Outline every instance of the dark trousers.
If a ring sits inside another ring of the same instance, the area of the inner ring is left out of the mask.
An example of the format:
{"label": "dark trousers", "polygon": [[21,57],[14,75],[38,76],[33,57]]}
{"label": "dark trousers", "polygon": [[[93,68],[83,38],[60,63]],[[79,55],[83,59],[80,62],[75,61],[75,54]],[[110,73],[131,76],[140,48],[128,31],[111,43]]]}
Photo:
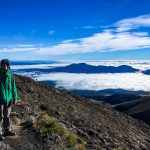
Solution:
{"label": "dark trousers", "polygon": [[5,133],[5,131],[10,131],[11,129],[10,119],[11,107],[11,101],[8,105],[6,104],[1,104],[0,102],[0,134],[3,134],[3,128]]}

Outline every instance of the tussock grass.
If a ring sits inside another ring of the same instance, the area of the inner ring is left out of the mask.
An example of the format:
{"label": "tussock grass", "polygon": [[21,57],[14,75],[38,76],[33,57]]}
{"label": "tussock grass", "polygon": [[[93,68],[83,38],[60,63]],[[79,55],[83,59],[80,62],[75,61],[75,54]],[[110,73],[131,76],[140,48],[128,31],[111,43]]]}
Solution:
{"label": "tussock grass", "polygon": [[41,114],[40,112],[34,120],[34,125],[36,130],[43,136],[48,136],[49,134],[53,134],[53,133],[58,135],[59,136],[64,140],[63,142],[66,146],[67,148],[79,150],[86,150],[85,144],[84,143],[82,139],[75,134],[70,131],[66,128],[61,125],[57,120],[52,117],[50,117],[47,113],[43,112]]}

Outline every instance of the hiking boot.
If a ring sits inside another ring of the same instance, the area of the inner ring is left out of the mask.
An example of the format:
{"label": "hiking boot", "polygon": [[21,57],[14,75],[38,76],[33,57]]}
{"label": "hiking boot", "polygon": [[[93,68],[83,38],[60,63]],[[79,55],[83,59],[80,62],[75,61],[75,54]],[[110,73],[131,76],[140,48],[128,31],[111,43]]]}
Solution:
{"label": "hiking boot", "polygon": [[15,132],[11,131],[5,131],[4,134],[4,136],[15,136],[17,134]]}
{"label": "hiking boot", "polygon": [[3,135],[0,135],[0,141],[4,140],[4,139]]}

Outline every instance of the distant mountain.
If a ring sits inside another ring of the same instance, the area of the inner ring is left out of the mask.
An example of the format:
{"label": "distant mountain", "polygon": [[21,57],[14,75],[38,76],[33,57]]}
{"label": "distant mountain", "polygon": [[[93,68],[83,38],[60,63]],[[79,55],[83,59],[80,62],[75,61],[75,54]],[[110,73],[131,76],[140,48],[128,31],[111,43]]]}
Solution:
{"label": "distant mountain", "polygon": [[59,72],[76,73],[133,73],[138,71],[140,70],[130,67],[132,66],[122,65],[117,67],[111,66],[94,66],[84,63],[79,63],[77,64],[72,64],[67,66],[61,67],[52,68],[46,69],[45,68],[41,69],[35,69],[37,68],[29,69],[18,69],[21,71],[25,71],[29,72],[33,71],[50,72]]}
{"label": "distant mountain", "polygon": [[120,111],[132,116],[132,117],[142,120],[150,125],[150,96],[145,96],[145,97],[138,99],[128,102],[125,102],[114,107],[116,109],[119,111]]}
{"label": "distant mountain", "polygon": [[57,81],[53,81],[46,80],[42,81],[38,81],[45,84],[49,86],[55,87],[57,85],[56,82]]}
{"label": "distant mountain", "polygon": [[141,90],[139,91],[133,91],[121,89],[106,89],[104,90],[95,91],[93,90],[69,90],[73,93],[81,96],[101,96],[99,95],[103,96],[101,95],[105,96],[115,94],[143,94],[146,92]]}
{"label": "distant mountain", "polygon": [[120,103],[133,101],[133,100],[141,98],[141,96],[140,95],[132,94],[113,94],[109,96],[89,96],[86,98],[90,98],[95,100],[102,101],[106,103],[108,103],[112,105],[120,104]]}
{"label": "distant mountain", "polygon": [[143,74],[150,75],[150,70],[146,70],[142,72],[145,73]]}
{"label": "distant mountain", "polygon": [[100,90],[101,92],[111,94],[142,94],[146,92],[141,90],[137,91],[134,91],[122,89],[106,89],[104,90]]}
{"label": "distant mountain", "polygon": [[72,64],[65,67],[59,67],[52,69],[52,71],[61,72],[77,73],[118,73],[133,72],[140,71],[137,69],[135,69],[129,66],[125,65],[120,66],[116,67],[112,66],[95,66],[89,65],[85,63],[80,63],[78,64]]}
{"label": "distant mountain", "polygon": [[128,91],[120,89],[119,88],[117,92],[117,89],[114,89],[114,92],[113,89],[108,89],[106,90],[95,91],[85,90],[72,90],[71,92],[77,95],[87,98],[93,99],[98,101],[102,101],[106,103],[108,103],[112,105],[120,104],[121,103],[134,100],[140,98],[141,98],[140,94],[144,94],[144,92],[142,91]]}
{"label": "distant mountain", "polygon": [[[80,96],[87,98],[93,99],[97,101],[103,101],[104,103],[108,103],[112,105],[114,105],[119,104],[124,102],[128,102],[141,98],[141,96],[139,95],[147,94],[143,91],[132,91],[120,89],[108,89],[104,90],[100,90],[98,91],[90,90],[67,90],[74,94]],[[41,81],[44,83],[48,85],[48,86],[52,86],[54,87],[56,86],[56,82],[54,81]],[[62,89],[64,88],[60,88],[58,89]]]}
{"label": "distant mountain", "polygon": [[[106,89],[104,90],[95,91],[93,90],[67,90],[70,92],[76,95],[81,96],[87,98],[93,99],[98,101],[102,101],[106,103],[108,103],[112,105],[120,104],[121,103],[134,100],[143,97],[139,95],[141,95],[148,94],[146,92],[142,91],[132,91],[120,89]],[[55,87],[56,86],[56,82],[54,81],[40,81],[43,83],[48,84],[46,85],[51,86]],[[62,89],[64,88],[60,88],[58,89]]]}
{"label": "distant mountain", "polygon": [[[70,92],[76,95],[81,96],[87,98],[93,99],[98,101],[102,101],[106,103],[108,103],[112,105],[114,105],[129,101],[130,101],[141,98],[142,96],[139,95],[147,94],[146,92],[142,91],[132,91],[120,89],[106,89],[104,90],[95,91],[93,90],[67,90]],[[55,87],[56,86],[56,82],[54,81],[40,81],[43,83],[48,84],[46,85],[51,86]],[[60,87],[59,89],[64,89]]]}

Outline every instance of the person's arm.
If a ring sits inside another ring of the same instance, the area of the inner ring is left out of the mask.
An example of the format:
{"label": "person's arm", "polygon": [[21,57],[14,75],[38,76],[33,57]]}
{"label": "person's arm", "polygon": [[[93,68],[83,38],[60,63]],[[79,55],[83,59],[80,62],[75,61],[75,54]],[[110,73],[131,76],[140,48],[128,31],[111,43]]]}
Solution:
{"label": "person's arm", "polygon": [[14,74],[12,74],[12,95],[14,103],[16,103],[18,99],[18,94],[16,85],[15,78]]}

